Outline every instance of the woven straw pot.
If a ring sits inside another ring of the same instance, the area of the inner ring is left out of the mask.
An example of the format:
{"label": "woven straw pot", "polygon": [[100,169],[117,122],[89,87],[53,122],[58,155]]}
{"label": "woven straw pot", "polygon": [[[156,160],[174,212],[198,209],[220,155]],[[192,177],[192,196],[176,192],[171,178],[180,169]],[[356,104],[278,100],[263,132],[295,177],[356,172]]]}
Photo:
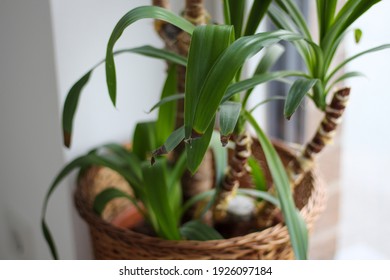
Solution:
{"label": "woven straw pot", "polygon": [[[287,229],[284,224],[279,223],[264,230],[238,237],[220,240],[202,241],[192,241],[188,240],[178,241],[171,241],[149,236],[126,229],[113,226],[111,222],[123,209],[129,206],[127,201],[116,199],[107,206],[102,217],[97,216],[92,209],[93,198],[104,188],[110,186],[117,186],[126,191],[130,189],[126,182],[116,173],[106,168],[92,167],[80,177],[75,194],[75,202],[79,213],[88,224],[90,231],[95,259],[265,259],[269,260],[284,259],[293,259],[294,255],[290,243]],[[323,210],[325,203],[325,193],[324,186],[317,173],[316,168],[308,172],[300,185],[295,190],[294,196],[296,204],[308,226],[310,232],[318,216]],[[270,174],[265,162],[265,158],[258,142],[254,141],[252,149],[255,157],[265,169],[265,174],[271,184]],[[283,144],[276,142],[274,145],[285,164],[294,156],[294,150]]]}

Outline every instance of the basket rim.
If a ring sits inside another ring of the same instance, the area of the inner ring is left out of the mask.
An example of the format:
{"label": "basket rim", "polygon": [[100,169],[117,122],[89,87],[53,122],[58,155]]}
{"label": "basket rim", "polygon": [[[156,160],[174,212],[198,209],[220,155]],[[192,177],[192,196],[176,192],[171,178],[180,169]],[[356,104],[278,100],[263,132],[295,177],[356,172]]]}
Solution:
{"label": "basket rim", "polygon": [[[100,167],[92,167],[87,169],[83,175],[79,177],[74,195],[75,204],[78,212],[88,225],[96,227],[103,231],[111,237],[125,240],[130,238],[134,239],[143,244],[147,243],[155,246],[168,248],[171,247],[191,249],[199,249],[200,244],[203,249],[212,250],[217,250],[222,247],[225,248],[240,246],[244,246],[248,243],[253,243],[262,240],[272,240],[272,237],[286,235],[289,240],[287,227],[284,223],[280,223],[260,231],[250,233],[240,236],[225,239],[201,241],[191,240],[168,240],[136,232],[129,229],[124,229],[116,227],[95,214],[87,198],[83,194],[82,189],[87,187],[88,180],[86,178],[88,173],[97,173]],[[306,175],[311,177],[313,187],[309,199],[300,212],[307,225],[310,230],[314,222],[325,207],[326,197],[325,186],[316,164]],[[291,156],[293,156],[296,149],[283,142],[273,140],[273,144]]]}

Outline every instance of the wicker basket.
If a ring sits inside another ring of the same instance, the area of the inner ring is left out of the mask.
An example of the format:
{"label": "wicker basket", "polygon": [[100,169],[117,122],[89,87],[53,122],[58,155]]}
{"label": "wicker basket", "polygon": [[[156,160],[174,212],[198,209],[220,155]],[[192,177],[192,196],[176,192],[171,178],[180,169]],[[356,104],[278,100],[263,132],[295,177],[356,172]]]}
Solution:
{"label": "wicker basket", "polygon": [[[106,186],[120,186],[124,190],[128,190],[129,186],[119,175],[106,168],[93,167],[86,171],[80,178],[75,195],[75,203],[80,214],[89,225],[95,258],[100,259],[266,259],[270,260],[279,259],[293,259],[294,255],[290,244],[288,232],[286,226],[280,223],[261,231],[229,239],[206,241],[171,241],[145,235],[126,229],[114,227],[110,222],[124,207],[128,207],[127,202],[119,199],[111,202],[105,211],[102,218],[96,215],[92,210],[92,201],[94,196]],[[325,206],[325,195],[324,186],[315,170],[307,173],[301,184],[296,188],[295,195],[296,204],[304,218],[310,231],[316,219]],[[276,148],[282,159],[286,164],[294,155],[293,150],[280,143],[274,143]],[[256,140],[253,146],[253,154],[264,167],[266,171],[266,176],[270,178],[263,153]]]}

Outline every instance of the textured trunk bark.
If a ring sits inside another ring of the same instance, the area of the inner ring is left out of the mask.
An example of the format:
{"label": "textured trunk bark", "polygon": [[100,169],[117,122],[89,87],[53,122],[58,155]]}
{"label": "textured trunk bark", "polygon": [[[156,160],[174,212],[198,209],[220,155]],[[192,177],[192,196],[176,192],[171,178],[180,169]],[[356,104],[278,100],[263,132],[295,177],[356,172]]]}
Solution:
{"label": "textured trunk bark", "polygon": [[244,175],[248,173],[248,166],[247,162],[252,153],[251,150],[252,143],[252,139],[248,132],[245,132],[239,135],[235,140],[235,144],[234,153],[230,164],[229,164],[227,172],[221,186],[221,190],[216,200],[215,206],[213,212],[213,217],[215,222],[221,222],[226,218],[227,214],[227,210],[229,202],[234,196],[236,192],[239,187],[239,181]]}
{"label": "textured trunk bark", "polygon": [[350,93],[350,88],[344,88],[335,92],[331,102],[326,108],[324,117],[320,124],[318,129],[311,141],[304,147],[302,154],[289,164],[289,172],[290,178],[294,181],[294,185],[297,185],[300,181],[305,173],[312,167],[314,161],[314,157],[322,151],[325,146],[333,141],[335,131],[339,123],[340,123],[348,101]]}

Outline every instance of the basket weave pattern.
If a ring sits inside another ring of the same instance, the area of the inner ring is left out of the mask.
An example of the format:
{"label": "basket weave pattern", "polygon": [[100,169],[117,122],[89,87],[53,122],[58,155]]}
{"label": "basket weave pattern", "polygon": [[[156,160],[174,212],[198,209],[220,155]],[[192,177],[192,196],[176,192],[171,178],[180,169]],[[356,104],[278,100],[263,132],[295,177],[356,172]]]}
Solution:
{"label": "basket weave pattern", "polygon": [[[286,226],[280,223],[261,231],[238,237],[220,240],[204,241],[171,241],[149,236],[125,229],[115,227],[108,222],[127,205],[126,201],[119,199],[112,201],[105,210],[102,218],[96,215],[92,209],[92,201],[98,190],[110,186],[119,186],[122,190],[130,189],[126,182],[116,173],[106,168],[92,167],[81,176],[75,194],[75,203],[80,214],[89,225],[95,258],[100,259],[265,259],[270,260],[294,258]],[[304,179],[295,191],[296,204],[308,226],[310,232],[317,217],[323,210],[325,203],[325,188],[315,169],[306,174]],[[281,144],[274,143],[284,163],[288,162],[294,155],[292,150]],[[264,156],[255,140],[253,150],[254,155],[260,163],[264,165]],[[269,172],[265,166],[266,176],[269,177]]]}

